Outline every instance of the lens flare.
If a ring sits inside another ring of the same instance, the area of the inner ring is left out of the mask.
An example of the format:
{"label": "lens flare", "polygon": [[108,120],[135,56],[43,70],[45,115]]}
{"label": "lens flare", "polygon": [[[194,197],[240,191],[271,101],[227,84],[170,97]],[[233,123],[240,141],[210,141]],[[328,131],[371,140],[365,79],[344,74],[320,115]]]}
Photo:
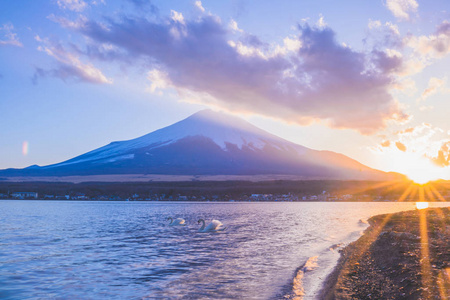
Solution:
{"label": "lens flare", "polygon": [[421,184],[425,184],[433,180],[435,180],[438,178],[430,177],[428,174],[424,173],[421,173],[413,175],[411,174],[407,175],[408,177],[416,183]]}
{"label": "lens flare", "polygon": [[29,150],[29,146],[28,141],[24,141],[22,145],[22,153],[25,157],[27,155]]}
{"label": "lens flare", "polygon": [[429,207],[429,203],[427,202],[416,202],[416,208],[420,210],[421,209],[425,209]]}
{"label": "lens flare", "polygon": [[448,172],[446,168],[441,168],[433,163],[427,158],[420,154],[416,153],[404,153],[402,152],[391,161],[391,170],[404,174],[410,179],[415,182],[419,184],[423,184],[440,179],[446,179],[448,176]]}

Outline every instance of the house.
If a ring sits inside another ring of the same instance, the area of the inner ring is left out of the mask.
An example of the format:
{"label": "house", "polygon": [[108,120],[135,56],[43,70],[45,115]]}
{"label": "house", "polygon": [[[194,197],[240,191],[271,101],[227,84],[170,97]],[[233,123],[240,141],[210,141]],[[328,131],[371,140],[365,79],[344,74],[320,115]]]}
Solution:
{"label": "house", "polygon": [[38,193],[36,192],[13,192],[15,193],[11,193],[11,197],[15,199],[37,199],[38,197]]}
{"label": "house", "polygon": [[77,200],[89,200],[89,197],[82,193],[76,193],[75,196],[72,197],[72,199]]}

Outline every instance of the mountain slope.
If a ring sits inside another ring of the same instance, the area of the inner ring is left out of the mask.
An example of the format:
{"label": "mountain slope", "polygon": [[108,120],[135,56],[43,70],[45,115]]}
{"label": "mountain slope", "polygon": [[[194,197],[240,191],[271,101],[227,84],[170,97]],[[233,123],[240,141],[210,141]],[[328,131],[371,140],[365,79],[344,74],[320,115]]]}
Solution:
{"label": "mountain slope", "polygon": [[111,174],[158,174],[181,175],[247,175],[270,174],[298,175],[313,178],[348,179],[368,179],[381,180],[388,179],[389,175],[383,172],[372,169],[344,155],[328,151],[316,151],[288,141],[267,132],[239,118],[205,109],[181,121],[138,138],[120,142],[115,142],[63,162],[42,167],[34,166],[23,169],[10,169],[0,171],[1,176],[57,176]]}

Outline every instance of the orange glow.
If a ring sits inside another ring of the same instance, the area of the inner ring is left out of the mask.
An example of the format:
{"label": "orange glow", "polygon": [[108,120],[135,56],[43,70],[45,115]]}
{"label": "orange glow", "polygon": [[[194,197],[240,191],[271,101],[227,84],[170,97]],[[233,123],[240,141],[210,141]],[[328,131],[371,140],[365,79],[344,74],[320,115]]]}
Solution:
{"label": "orange glow", "polygon": [[409,166],[405,168],[405,175],[409,178],[415,182],[419,184],[425,184],[431,181],[436,180],[441,178],[440,174],[442,170],[438,167],[432,164],[431,162],[422,159],[417,161],[412,161]]}
{"label": "orange glow", "polygon": [[[429,246],[428,235],[427,220],[426,211],[420,211],[420,227],[421,249],[421,258],[420,262],[422,274],[422,287],[431,287],[433,278],[431,270],[430,257]],[[424,292],[425,298],[429,298],[428,292],[429,293],[428,289],[425,289]],[[421,203],[426,203],[425,201]]]}
{"label": "orange glow", "polygon": [[425,174],[410,175],[412,174],[408,175],[407,176],[416,183],[421,184],[425,184],[429,182],[430,181],[437,179],[438,178],[432,178],[428,176],[428,175],[424,173]]}
{"label": "orange glow", "polygon": [[439,179],[445,179],[449,176],[445,172],[445,168],[441,168],[434,164],[428,159],[423,156],[416,153],[403,153],[399,154],[392,158],[390,170],[398,172],[406,175],[410,179],[419,184],[423,184]]}

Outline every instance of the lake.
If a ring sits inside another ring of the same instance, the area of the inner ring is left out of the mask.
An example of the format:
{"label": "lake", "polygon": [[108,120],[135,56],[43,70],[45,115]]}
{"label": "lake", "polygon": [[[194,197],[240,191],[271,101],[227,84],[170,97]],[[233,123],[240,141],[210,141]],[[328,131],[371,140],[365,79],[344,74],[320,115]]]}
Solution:
{"label": "lake", "polygon": [[[200,203],[27,201],[0,200],[0,299],[74,298],[141,299],[290,299],[295,298],[314,299],[327,275],[331,272],[339,257],[338,248],[358,238],[367,225],[364,221],[372,215],[414,209],[414,203],[326,203],[320,202],[286,203]],[[198,218],[220,220],[227,228],[224,232],[199,233]],[[168,226],[167,217],[186,219],[187,227]]]}

